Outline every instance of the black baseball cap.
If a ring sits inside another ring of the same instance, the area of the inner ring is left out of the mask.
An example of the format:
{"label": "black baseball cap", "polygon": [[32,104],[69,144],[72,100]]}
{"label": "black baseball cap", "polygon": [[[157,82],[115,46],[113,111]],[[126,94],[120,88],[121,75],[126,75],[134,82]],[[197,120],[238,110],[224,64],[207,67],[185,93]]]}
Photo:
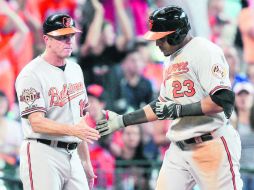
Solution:
{"label": "black baseball cap", "polygon": [[46,19],[43,24],[43,34],[48,35],[55,36],[59,36],[81,32],[81,30],[80,30],[75,27],[75,23],[73,19],[67,14],[55,13],[57,14],[53,14],[46,18]]}

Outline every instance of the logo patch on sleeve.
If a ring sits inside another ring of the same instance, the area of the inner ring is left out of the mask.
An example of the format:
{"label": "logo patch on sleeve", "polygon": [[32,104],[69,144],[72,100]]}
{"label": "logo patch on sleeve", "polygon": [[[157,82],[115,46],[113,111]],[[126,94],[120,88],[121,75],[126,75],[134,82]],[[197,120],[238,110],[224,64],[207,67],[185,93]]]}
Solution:
{"label": "logo patch on sleeve", "polygon": [[40,93],[35,90],[34,88],[29,88],[31,89],[24,89],[21,96],[20,95],[20,100],[21,102],[25,102],[26,104],[31,105],[38,99],[40,98]]}
{"label": "logo patch on sleeve", "polygon": [[226,69],[220,65],[218,64],[214,64],[212,67],[212,74],[217,78],[221,79],[225,77],[226,75]]}

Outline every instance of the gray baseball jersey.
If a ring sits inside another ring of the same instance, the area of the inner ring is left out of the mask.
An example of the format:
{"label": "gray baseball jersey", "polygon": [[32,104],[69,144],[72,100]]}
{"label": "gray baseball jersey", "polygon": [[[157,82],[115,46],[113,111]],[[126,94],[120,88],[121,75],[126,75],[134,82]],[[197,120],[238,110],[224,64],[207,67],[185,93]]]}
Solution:
{"label": "gray baseball jersey", "polygon": [[84,109],[88,106],[88,100],[84,83],[82,70],[78,64],[67,61],[65,70],[64,72],[59,68],[49,64],[46,62],[39,56],[26,66],[19,75],[16,81],[16,89],[20,107],[20,111],[22,118],[22,122],[25,138],[40,138],[52,140],[58,140],[66,142],[80,142],[79,138],[68,136],[55,136],[37,133],[33,132],[26,115],[39,111],[44,112],[46,117],[60,123],[71,124],[75,124],[79,122],[84,113]]}
{"label": "gray baseball jersey", "polygon": [[[204,97],[214,93],[218,90],[223,89],[231,89],[231,86],[229,78],[229,68],[222,51],[219,47],[203,38],[196,37],[192,40],[184,47],[174,54],[166,59],[164,67],[163,81],[160,92],[160,101],[166,101],[166,98],[172,99],[175,102],[181,104],[188,104],[200,101]],[[174,120],[167,134],[167,135],[171,141],[178,141],[198,136],[216,129],[220,126],[223,126],[227,121],[223,113],[219,113],[208,116],[185,117]]]}

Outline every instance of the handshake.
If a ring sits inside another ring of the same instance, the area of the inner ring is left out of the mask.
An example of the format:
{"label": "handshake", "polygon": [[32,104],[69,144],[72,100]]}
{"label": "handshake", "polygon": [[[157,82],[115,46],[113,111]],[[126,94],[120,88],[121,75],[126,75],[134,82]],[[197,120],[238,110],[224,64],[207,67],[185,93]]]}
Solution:
{"label": "handshake", "polygon": [[[108,111],[103,110],[104,115],[104,119],[99,120],[96,124],[96,128],[99,132],[101,136],[107,135],[121,128],[123,128],[129,124],[126,125],[123,120],[123,115],[118,115],[117,113],[110,111],[106,110]],[[178,104],[177,104],[173,101],[169,99],[168,100],[167,102],[162,102],[158,100],[157,99],[156,106],[153,110],[155,111],[155,113],[159,120],[163,120],[168,119],[173,120],[177,118],[182,117],[182,105]]]}

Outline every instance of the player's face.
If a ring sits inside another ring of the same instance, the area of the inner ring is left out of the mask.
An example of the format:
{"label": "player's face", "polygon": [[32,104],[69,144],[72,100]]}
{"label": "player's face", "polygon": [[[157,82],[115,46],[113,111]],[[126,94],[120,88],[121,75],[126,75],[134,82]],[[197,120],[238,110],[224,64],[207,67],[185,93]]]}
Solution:
{"label": "player's face", "polygon": [[168,43],[167,40],[167,36],[164,37],[157,40],[156,41],[156,46],[158,46],[160,50],[161,50],[164,55],[165,56],[169,56],[180,48],[179,47],[177,44],[177,46],[173,46]]}
{"label": "player's face", "polygon": [[55,36],[48,36],[49,38],[48,43],[50,48],[58,57],[62,58],[66,58],[70,56],[72,52],[73,48],[73,44],[75,40],[75,38],[74,34],[67,34],[69,35]]}

